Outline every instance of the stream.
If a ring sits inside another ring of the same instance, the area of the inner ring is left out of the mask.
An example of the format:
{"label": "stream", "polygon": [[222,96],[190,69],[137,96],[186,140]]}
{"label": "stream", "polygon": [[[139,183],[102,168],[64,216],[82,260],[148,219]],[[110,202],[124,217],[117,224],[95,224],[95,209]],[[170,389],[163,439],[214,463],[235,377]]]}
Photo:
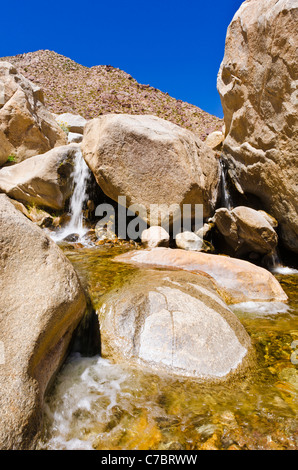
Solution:
{"label": "stream", "polygon": [[[100,356],[84,357],[78,353],[71,353],[49,391],[46,400],[43,433],[39,445],[39,449],[150,450],[250,449],[298,449],[298,366],[293,363],[296,357],[293,342],[298,340],[298,274],[290,270],[275,274],[289,297],[289,304],[268,304],[264,305],[249,303],[232,307],[236,314],[250,335],[257,354],[257,367],[236,385],[232,383],[207,385],[194,380],[154,375],[150,372],[123,364],[113,364]],[[141,279],[143,267],[114,263],[110,259],[126,251],[126,247],[112,247],[77,248],[64,244],[63,249],[65,254],[73,264],[89,294],[95,309],[99,305],[101,296],[109,290],[121,285],[138,270]]]}

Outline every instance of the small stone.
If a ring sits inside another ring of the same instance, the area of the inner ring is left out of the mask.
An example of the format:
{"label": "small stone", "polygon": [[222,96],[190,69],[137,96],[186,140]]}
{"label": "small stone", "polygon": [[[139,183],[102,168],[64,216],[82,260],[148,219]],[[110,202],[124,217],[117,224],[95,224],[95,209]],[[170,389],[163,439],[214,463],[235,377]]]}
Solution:
{"label": "small stone", "polygon": [[163,246],[165,247],[169,246],[169,243],[170,237],[167,231],[162,227],[157,226],[153,226],[143,231],[141,236],[141,240],[144,245],[149,248],[154,248],[159,246]]}
{"label": "small stone", "polygon": [[184,232],[176,235],[176,246],[179,248],[189,251],[201,251],[203,243],[202,239],[199,236],[192,232]]}

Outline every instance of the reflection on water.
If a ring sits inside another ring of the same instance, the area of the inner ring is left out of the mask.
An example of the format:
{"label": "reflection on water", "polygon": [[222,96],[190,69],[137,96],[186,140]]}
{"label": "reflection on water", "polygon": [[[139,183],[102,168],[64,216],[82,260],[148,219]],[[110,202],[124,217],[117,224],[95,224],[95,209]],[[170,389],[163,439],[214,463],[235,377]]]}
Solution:
{"label": "reflection on water", "polygon": [[[46,402],[44,436],[39,448],[48,449],[158,449],[162,450],[223,449],[298,449],[298,366],[291,363],[292,342],[298,339],[298,296],[297,291],[298,275],[282,275],[278,274],[278,278],[290,299],[288,308],[274,304],[270,314],[269,303],[262,312],[263,306],[250,304],[245,308],[235,307],[235,312],[251,336],[258,358],[257,368],[237,385],[233,384],[203,385],[192,380],[153,375],[125,365],[115,365],[100,357],[84,358],[77,354],[70,357],[57,378]],[[100,297],[109,289],[121,284],[138,270],[141,278],[141,268],[112,263],[110,258],[121,253],[121,249],[103,249],[66,250],[66,254],[75,266],[84,284],[88,288],[95,306],[99,303]]]}

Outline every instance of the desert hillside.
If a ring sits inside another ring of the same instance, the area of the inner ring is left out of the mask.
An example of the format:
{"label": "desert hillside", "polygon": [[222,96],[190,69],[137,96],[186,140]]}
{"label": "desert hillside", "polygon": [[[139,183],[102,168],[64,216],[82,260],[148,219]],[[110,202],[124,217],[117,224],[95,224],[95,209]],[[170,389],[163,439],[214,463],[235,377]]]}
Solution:
{"label": "desert hillside", "polygon": [[194,132],[203,140],[213,131],[221,129],[224,121],[211,115],[197,107],[171,97],[167,94],[149,85],[139,84],[132,76],[121,70],[108,65],[102,65],[89,68],[79,64],[68,58],[48,50],[36,51],[36,52],[1,58],[15,65],[19,72],[35,83],[40,85],[44,91],[45,103],[49,110],[55,113],[62,113],[69,112],[82,115],[85,119],[90,119],[102,114],[115,113],[144,114],[151,114],[170,121]]}

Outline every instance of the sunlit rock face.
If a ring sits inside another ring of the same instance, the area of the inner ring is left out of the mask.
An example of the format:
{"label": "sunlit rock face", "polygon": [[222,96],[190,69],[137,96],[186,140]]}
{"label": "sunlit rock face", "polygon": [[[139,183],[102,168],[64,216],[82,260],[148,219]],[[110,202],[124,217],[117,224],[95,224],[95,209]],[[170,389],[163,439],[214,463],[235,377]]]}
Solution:
{"label": "sunlit rock face", "polygon": [[17,210],[6,195],[2,194],[0,198],[0,286],[0,344],[4,348],[0,363],[0,450],[30,449],[34,445],[41,423],[44,394],[50,381],[60,366],[66,354],[74,331],[86,309],[86,300],[85,295],[74,269],[58,247],[36,226]]}
{"label": "sunlit rock face", "polygon": [[111,114],[102,116],[87,123],[82,144],[83,155],[97,182],[106,195],[117,202],[119,196],[126,196],[127,207],[131,205],[142,205],[144,212],[140,211],[140,217],[151,225],[164,225],[168,220],[177,217],[184,204],[193,204],[192,216],[195,217],[195,204],[203,204],[204,218],[213,215],[217,200],[220,180],[219,162],[216,154],[193,133],[168,121],[155,116],[145,115]]}
{"label": "sunlit rock face", "polygon": [[51,150],[45,154],[35,156],[12,166],[7,167],[0,169],[0,192],[4,192],[10,197],[27,204],[39,206],[57,210],[64,209],[66,200],[70,197],[73,190],[73,181],[74,163],[77,153],[81,151],[78,144],[65,145]]}
{"label": "sunlit rock face", "polygon": [[99,310],[99,318],[103,356],[111,359],[116,362],[126,362],[152,368],[160,372],[208,380],[225,379],[247,367],[251,357],[251,345],[249,337],[242,325],[215,291],[213,284],[208,277],[184,272],[160,271],[149,270],[136,275],[127,282],[123,288],[114,290],[106,295]]}
{"label": "sunlit rock face", "polygon": [[5,148],[2,147],[0,154],[0,165],[3,165],[11,156],[17,163],[32,156],[44,153],[57,146],[63,145],[67,143],[66,135],[56,121],[53,116],[45,107],[43,93],[39,87],[28,80],[16,70],[14,66],[7,62],[0,62],[0,143],[4,140]]}
{"label": "sunlit rock face", "polygon": [[298,4],[296,0],[246,0],[234,17],[228,29],[226,41],[225,55],[218,76],[218,87],[224,111],[226,134],[223,151],[229,167],[229,172],[239,190],[259,197],[265,209],[277,219],[280,225],[282,240],[288,249],[298,252],[298,197],[297,174],[298,152],[298,70],[297,59],[298,37]]}
{"label": "sunlit rock face", "polygon": [[283,302],[287,301],[287,296],[278,281],[270,272],[247,261],[218,255],[174,249],[158,247],[151,250],[132,251],[121,255],[115,258],[115,261],[139,265],[156,266],[167,268],[176,268],[199,273],[205,273],[210,276],[214,281],[216,288],[224,298],[226,302],[232,304],[241,302],[252,301],[268,302],[272,301]]}

